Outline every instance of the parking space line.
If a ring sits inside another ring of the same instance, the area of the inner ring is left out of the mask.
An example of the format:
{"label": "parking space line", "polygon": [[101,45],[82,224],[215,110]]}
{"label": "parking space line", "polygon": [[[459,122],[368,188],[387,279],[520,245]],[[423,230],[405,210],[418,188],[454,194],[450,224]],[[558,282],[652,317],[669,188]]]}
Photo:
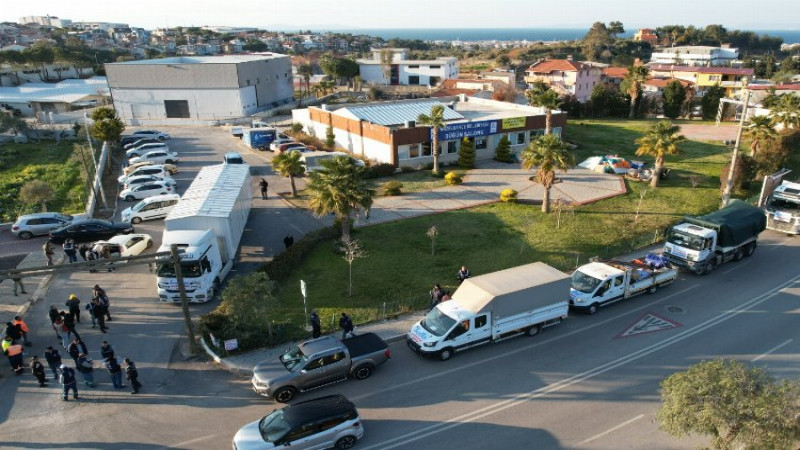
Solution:
{"label": "parking space line", "polygon": [[793,339],[789,339],[784,342],[776,346],[764,353],[751,360],[751,362],[755,362],[767,356],[785,346],[793,341]]}
{"label": "parking space line", "polygon": [[644,417],[644,414],[639,414],[639,415],[631,419],[620,424],[605,431],[589,438],[577,444],[578,445],[582,445],[607,435],[634,422]]}

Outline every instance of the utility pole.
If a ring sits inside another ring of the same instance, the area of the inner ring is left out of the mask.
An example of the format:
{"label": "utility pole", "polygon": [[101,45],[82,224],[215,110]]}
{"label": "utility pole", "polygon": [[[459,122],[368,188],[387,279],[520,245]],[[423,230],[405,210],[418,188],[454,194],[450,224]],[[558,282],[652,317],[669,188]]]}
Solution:
{"label": "utility pole", "polygon": [[730,201],[733,189],[734,177],[743,130],[749,104],[750,92],[746,87],[747,83],[747,79],[743,80],[744,96],[744,101],[736,140],[734,146],[732,156],[732,160],[725,188],[722,197],[721,207],[727,206]]}
{"label": "utility pole", "polygon": [[197,354],[198,350],[190,314],[186,294],[184,282],[178,249],[176,244],[172,244],[170,247],[171,256],[175,272],[186,326],[188,335],[190,350],[191,354]]}
{"label": "utility pole", "polygon": [[[95,178],[92,182],[92,185],[95,186],[97,179],[101,177],[98,167],[98,163],[95,157],[93,145],[91,138],[89,123],[89,115],[86,113],[84,113],[86,133],[87,135],[87,141],[91,152],[92,160],[95,170]],[[102,183],[102,178],[99,184],[99,190],[102,202],[105,209],[108,209],[108,205]]]}

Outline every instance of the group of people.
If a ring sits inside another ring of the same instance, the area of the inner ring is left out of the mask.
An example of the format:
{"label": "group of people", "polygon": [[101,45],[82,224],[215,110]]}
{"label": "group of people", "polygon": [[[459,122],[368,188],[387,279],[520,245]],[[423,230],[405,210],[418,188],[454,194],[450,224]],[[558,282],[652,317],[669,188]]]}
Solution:
{"label": "group of people", "polygon": [[[439,303],[450,299],[450,292],[442,287],[438,282],[429,293],[430,298],[429,311],[436,307]],[[463,283],[464,280],[471,277],[471,273],[467,267],[462,265],[460,269],[457,273],[457,279],[459,284]]]}
{"label": "group of people", "polygon": [[[111,250],[109,246],[99,242],[92,246],[84,243],[79,246],[75,243],[73,239],[69,238],[65,240],[62,246],[65,255],[69,263],[74,263],[78,262],[78,254],[84,262],[102,259],[107,259],[111,257]],[[45,242],[42,248],[47,261],[48,266],[54,265],[54,261],[55,251],[52,242],[49,240]],[[113,268],[109,268],[108,271],[113,271]],[[92,269],[89,271],[93,272],[96,270]]]}
{"label": "group of people", "polygon": [[[345,312],[340,313],[339,326],[342,331],[342,339],[347,338],[348,334],[353,337],[356,336],[354,331],[355,327],[352,320]],[[312,309],[311,313],[309,317],[309,322],[312,328],[312,338],[316,339],[321,336],[321,321],[316,309]]]}

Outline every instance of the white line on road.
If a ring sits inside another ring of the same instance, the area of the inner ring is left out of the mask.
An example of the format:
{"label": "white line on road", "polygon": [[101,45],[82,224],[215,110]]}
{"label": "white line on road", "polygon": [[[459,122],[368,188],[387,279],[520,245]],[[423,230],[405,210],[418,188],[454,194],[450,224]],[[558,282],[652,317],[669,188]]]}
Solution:
{"label": "white line on road", "polygon": [[614,427],[585,440],[576,445],[582,445],[609,434],[634,422],[644,417],[644,413],[637,416]]}
{"label": "white line on road", "polygon": [[751,360],[751,362],[755,362],[761,359],[774,352],[788,344],[793,341],[793,339],[789,339],[784,342],[771,349],[764,353]]}
{"label": "white line on road", "polygon": [[208,435],[170,445],[169,447],[162,447],[163,450],[184,447],[189,446],[187,445],[192,444],[206,440],[218,436],[215,434],[211,434],[213,435]]}

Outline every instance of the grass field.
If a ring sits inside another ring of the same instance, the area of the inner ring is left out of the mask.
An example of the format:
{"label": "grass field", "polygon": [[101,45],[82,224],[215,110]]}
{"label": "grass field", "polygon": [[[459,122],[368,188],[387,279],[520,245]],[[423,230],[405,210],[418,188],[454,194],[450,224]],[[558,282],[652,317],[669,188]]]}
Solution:
{"label": "grass field", "polygon": [[[669,226],[685,215],[699,214],[715,209],[720,202],[719,175],[721,167],[728,161],[730,150],[720,144],[705,142],[687,142],[683,147],[685,153],[667,159],[666,166],[673,169],[671,176],[656,191],[641,183],[627,180],[628,194],[586,205],[544,215],[537,206],[500,203],[362,228],[355,231],[353,237],[361,241],[369,256],[353,263],[353,295],[348,297],[348,266],[331,242],[321,244],[278,290],[279,304],[271,316],[286,327],[300,330],[304,322],[299,280],[307,282],[309,308],[318,308],[326,330],[332,328],[332,318],[342,311],[350,313],[357,322],[372,320],[384,315],[422,308],[427,304],[429,291],[434,283],[441,283],[447,290],[456,290],[456,271],[463,263],[476,275],[535,261],[543,261],[563,270],[570,270],[594,256],[613,256],[652,242]],[[641,121],[581,121],[569,123],[567,139],[580,147],[575,151],[578,162],[589,156],[613,153],[634,159],[635,141],[651,122]],[[435,254],[431,255],[431,242],[425,233],[432,224],[439,230]]]}
{"label": "grass field", "polygon": [[39,143],[15,144],[5,144],[0,147],[0,222],[14,221],[18,215],[40,211],[40,205],[23,204],[19,198],[19,190],[26,181],[37,179],[47,182],[54,190],[53,199],[47,204],[48,210],[69,213],[82,213],[86,200],[83,177],[81,176],[80,161],[72,158],[73,148],[71,141],[58,144],[54,141],[43,140]]}

